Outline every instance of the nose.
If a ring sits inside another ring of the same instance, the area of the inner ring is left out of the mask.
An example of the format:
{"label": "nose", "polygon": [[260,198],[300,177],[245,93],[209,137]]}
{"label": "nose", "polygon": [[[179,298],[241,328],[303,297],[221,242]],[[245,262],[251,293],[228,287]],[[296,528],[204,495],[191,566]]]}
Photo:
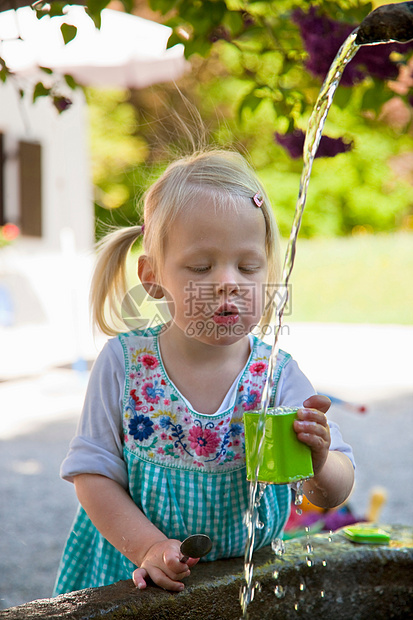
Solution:
{"label": "nose", "polygon": [[229,269],[223,269],[216,273],[217,278],[216,283],[216,289],[218,294],[227,297],[235,295],[239,292],[240,288],[236,275],[235,270]]}

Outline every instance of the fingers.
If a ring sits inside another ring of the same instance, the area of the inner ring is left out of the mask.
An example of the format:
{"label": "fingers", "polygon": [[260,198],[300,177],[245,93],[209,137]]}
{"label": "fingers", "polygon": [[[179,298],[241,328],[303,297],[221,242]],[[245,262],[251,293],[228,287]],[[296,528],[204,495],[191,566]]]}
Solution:
{"label": "fingers", "polygon": [[145,580],[146,579],[148,575],[147,571],[143,568],[138,568],[133,572],[132,577],[133,581],[135,585],[138,589],[142,589],[146,588],[147,584]]}
{"label": "fingers", "polygon": [[[151,567],[149,573],[145,568],[139,567],[133,573],[132,578],[135,585],[138,589],[145,589],[147,585],[146,579],[150,578],[156,585],[170,591],[182,591],[184,588],[184,584],[178,579],[173,579],[169,577],[160,569],[156,567]],[[186,570],[181,578],[189,575],[190,571]]]}
{"label": "fingers", "polygon": [[183,590],[185,586],[182,582],[178,580],[172,579],[165,574],[165,572],[158,568],[152,567],[150,574],[151,578],[155,584],[160,587],[169,591],[174,591],[179,592]]}
{"label": "fingers", "polygon": [[149,578],[158,586],[171,591],[182,591],[185,585],[180,581],[190,575],[190,568],[196,565],[199,559],[189,558],[184,564],[179,558],[183,556],[180,552],[180,541],[172,539],[156,543],[149,548],[141,563],[140,567],[134,571],[132,578],[136,586],[141,590],[148,586],[146,580]]}
{"label": "fingers", "polygon": [[319,426],[325,430],[329,430],[328,422],[325,413],[316,409],[305,408],[301,408],[297,410],[297,417],[296,422],[299,422],[303,429],[306,425],[310,429],[316,426]]}
{"label": "fingers", "polygon": [[323,467],[327,459],[328,454],[331,441],[330,435],[330,431],[326,417],[324,413],[315,409],[309,409],[305,408],[297,410],[297,418],[294,422],[294,429],[299,440],[307,445],[311,448],[314,474],[317,474]]}
{"label": "fingers", "polygon": [[329,398],[323,395],[313,395],[304,401],[303,405],[307,408],[311,408],[316,409],[326,414],[332,404]]}
{"label": "fingers", "polygon": [[306,408],[297,410],[297,418],[294,423],[294,429],[299,439],[311,447],[321,449],[324,445],[326,443],[330,444],[330,432],[327,420],[325,414],[315,409],[308,409]]}
{"label": "fingers", "polygon": [[186,563],[189,568],[191,568],[196,565],[199,561],[199,558],[189,558]]}
{"label": "fingers", "polygon": [[185,562],[180,561],[179,557],[173,549],[166,549],[163,555],[163,561],[164,565],[162,568],[167,576],[174,580],[180,580],[184,578],[189,576],[190,572],[189,567],[190,558]]}
{"label": "fingers", "polygon": [[180,581],[189,576],[190,572],[188,564],[193,565],[198,561],[193,562],[189,558],[188,563],[180,563],[176,550],[172,547],[166,549],[162,555],[162,560],[158,562],[155,560],[144,559],[140,568],[136,569],[132,576],[134,583],[139,589],[143,589],[147,587],[146,579],[150,577],[154,584],[169,591],[182,591],[185,585]]}

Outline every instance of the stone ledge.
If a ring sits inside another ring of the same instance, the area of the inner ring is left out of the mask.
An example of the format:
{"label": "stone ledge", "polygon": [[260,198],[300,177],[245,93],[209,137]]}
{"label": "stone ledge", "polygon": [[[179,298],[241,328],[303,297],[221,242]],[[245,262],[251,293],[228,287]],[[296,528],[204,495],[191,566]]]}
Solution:
{"label": "stone ledge", "polygon": [[[276,557],[269,546],[254,553],[254,577],[261,585],[248,609],[250,620],[290,619],[323,617],[338,620],[382,620],[411,618],[413,607],[413,528],[402,526],[381,526],[391,534],[391,544],[386,546],[357,545],[347,540],[340,531],[333,534],[331,543],[327,534],[310,536],[313,547],[312,566],[307,566],[306,538],[301,538],[285,542],[286,552],[282,558]],[[99,588],[88,589],[54,598],[35,601],[0,612],[0,618],[7,620],[91,620],[104,617],[109,620],[137,619],[142,620],[160,620],[174,618],[182,620],[240,620],[239,591],[243,584],[243,558],[200,564],[195,567],[183,593],[168,593],[154,586],[141,591],[136,589],[130,580]],[[278,598],[273,594],[276,584],[284,586],[285,598]],[[273,575],[276,569],[279,574],[276,581]]]}

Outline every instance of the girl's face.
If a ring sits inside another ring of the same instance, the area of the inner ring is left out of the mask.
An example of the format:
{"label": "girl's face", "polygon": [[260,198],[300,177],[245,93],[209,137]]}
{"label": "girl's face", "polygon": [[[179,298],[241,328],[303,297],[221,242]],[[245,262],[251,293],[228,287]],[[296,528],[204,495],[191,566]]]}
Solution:
{"label": "girl's face", "polygon": [[180,329],[187,336],[208,344],[219,345],[231,344],[246,336],[259,321],[264,310],[267,269],[267,260],[265,248],[266,227],[263,213],[248,198],[240,198],[236,209],[231,206],[215,209],[210,197],[206,195],[190,211],[178,217],[168,235],[163,265],[160,270],[161,284],[173,318],[171,329]]}

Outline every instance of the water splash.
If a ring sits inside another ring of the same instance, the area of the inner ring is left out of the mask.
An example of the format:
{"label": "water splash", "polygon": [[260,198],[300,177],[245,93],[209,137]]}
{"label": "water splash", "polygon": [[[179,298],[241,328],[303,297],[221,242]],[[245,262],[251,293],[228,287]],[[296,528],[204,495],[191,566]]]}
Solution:
{"label": "water splash", "polygon": [[288,284],[295,260],[297,238],[305,205],[309,181],[313,163],[321,138],[323,127],[336,90],[343,72],[345,68],[360,47],[355,44],[357,33],[353,32],[345,41],[332,64],[328,74],[322,87],[308,125],[303,154],[304,165],[299,188],[299,193],[289,241],[287,247],[282,276],[283,288],[286,292],[281,304],[276,307],[276,322],[274,334],[274,340],[268,366],[267,379],[263,390],[261,402],[261,410],[258,421],[257,432],[258,456],[254,476],[254,481],[250,482],[249,505],[245,521],[247,526],[247,540],[244,557],[244,572],[246,583],[241,590],[240,601],[244,619],[248,618],[247,609],[248,605],[253,599],[254,593],[252,557],[255,544],[258,511],[257,507],[258,475],[262,463],[265,422],[274,382],[274,374],[278,352],[278,340],[282,325],[282,320],[285,307],[288,301]]}
{"label": "water splash", "polygon": [[285,551],[285,545],[283,540],[279,538],[272,540],[271,547],[272,549],[276,555],[276,556],[281,557],[284,555]]}
{"label": "water splash", "polygon": [[[276,321],[273,344],[268,366],[267,379],[262,393],[261,406],[257,429],[258,456],[253,480],[250,484],[248,532],[244,561],[249,570],[246,570],[246,585],[243,589],[241,599],[243,618],[248,618],[247,607],[253,595],[252,572],[252,557],[255,541],[255,525],[256,527],[258,476],[263,458],[263,450],[265,421],[274,382],[274,373],[278,351],[278,341],[281,330],[284,311],[289,298],[288,286],[295,259],[297,240],[305,205],[312,166],[321,138],[326,118],[345,67],[352,59],[361,45],[374,45],[392,40],[407,41],[413,39],[413,1],[380,8],[368,16],[362,23],[346,40],[338,52],[331,66],[321,89],[308,124],[303,151],[303,169],[300,181],[298,197],[291,232],[286,251],[281,282],[285,293],[281,304],[276,306]],[[391,28],[382,30],[382,25],[391,15]],[[379,13],[383,8],[387,11],[385,21]],[[307,565],[313,562],[307,558]],[[402,18],[398,18],[401,9]],[[320,596],[324,596],[323,590]]]}
{"label": "water splash", "polygon": [[275,585],[274,592],[275,596],[280,599],[285,597],[286,593],[286,589],[282,586],[281,585],[277,585],[276,587]]}
{"label": "water splash", "polygon": [[301,506],[303,502],[304,496],[304,494],[303,489],[305,480],[299,480],[293,485],[292,485],[295,491],[295,498],[294,502],[295,506]]}

